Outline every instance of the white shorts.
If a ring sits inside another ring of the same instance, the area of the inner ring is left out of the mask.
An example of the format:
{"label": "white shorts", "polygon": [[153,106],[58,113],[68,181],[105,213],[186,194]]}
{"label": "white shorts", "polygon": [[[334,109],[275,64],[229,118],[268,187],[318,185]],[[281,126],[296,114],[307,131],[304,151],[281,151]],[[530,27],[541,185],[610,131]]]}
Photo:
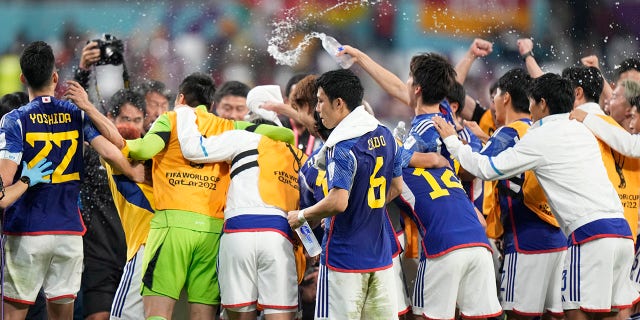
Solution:
{"label": "white shorts", "polygon": [[82,236],[74,235],[53,235],[19,236],[5,235],[6,261],[4,291],[6,300],[24,304],[33,304],[41,288],[43,288],[46,297],[49,302],[64,304],[73,302],[80,287],[83,262],[83,247]]}
{"label": "white shorts", "polygon": [[629,276],[634,257],[634,245],[632,239],[620,238],[601,238],[578,245],[569,246],[564,267],[562,293],[564,310],[580,309],[586,312],[606,312],[623,309],[631,306],[633,302],[637,300],[638,295]]}
{"label": "white shorts", "polygon": [[143,302],[141,293],[142,271],[142,264],[144,249],[144,245],[142,245],[137,252],[135,256],[126,263],[124,269],[120,282],[115,294],[111,309],[110,320],[118,320],[122,319],[131,320],[145,320]]}
{"label": "white shorts", "polygon": [[255,310],[257,305],[264,309],[265,314],[274,313],[293,312],[297,311],[298,303],[298,293],[297,274],[292,243],[278,232],[263,231],[261,232],[248,232],[226,233],[222,235],[219,252],[218,269],[222,306],[226,309],[239,312],[247,312]]}
{"label": "white shorts", "polygon": [[486,247],[468,247],[454,250],[439,257],[421,260],[414,290],[414,305],[413,310],[414,314],[421,315],[430,319],[454,319],[457,305],[463,318],[482,318],[493,317],[501,314],[502,310],[498,300],[491,252]]}
{"label": "white shorts", "polygon": [[[405,281],[405,277],[402,265],[401,253],[393,259],[393,270],[396,280],[396,293],[398,312],[398,316],[406,314],[410,309],[411,305],[409,304],[411,303],[407,293],[407,289]],[[403,231],[402,233],[397,235],[398,241],[402,249],[404,249],[405,241],[405,235]]]}
{"label": "white shorts", "polygon": [[397,319],[395,288],[395,276],[392,268],[366,273],[351,273],[339,272],[331,270],[321,263],[318,278],[315,313],[315,319],[325,319],[358,320],[362,319],[373,320],[382,320]]}
{"label": "white shorts", "polygon": [[503,310],[509,310],[524,316],[539,316],[546,312],[561,317],[563,313],[561,292],[562,286],[562,273],[567,250],[563,251],[537,254],[511,253],[505,255],[504,265],[502,273],[501,290],[501,301]]}

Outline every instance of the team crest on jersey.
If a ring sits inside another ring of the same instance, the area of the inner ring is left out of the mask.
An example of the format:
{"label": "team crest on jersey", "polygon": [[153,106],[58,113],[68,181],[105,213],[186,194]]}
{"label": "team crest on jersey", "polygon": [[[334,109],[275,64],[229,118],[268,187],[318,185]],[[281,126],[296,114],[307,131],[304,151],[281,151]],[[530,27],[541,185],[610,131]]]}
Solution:
{"label": "team crest on jersey", "polygon": [[416,142],[416,141],[415,137],[411,136],[410,136],[406,138],[404,142],[403,147],[404,148],[408,150],[412,148],[412,147]]}

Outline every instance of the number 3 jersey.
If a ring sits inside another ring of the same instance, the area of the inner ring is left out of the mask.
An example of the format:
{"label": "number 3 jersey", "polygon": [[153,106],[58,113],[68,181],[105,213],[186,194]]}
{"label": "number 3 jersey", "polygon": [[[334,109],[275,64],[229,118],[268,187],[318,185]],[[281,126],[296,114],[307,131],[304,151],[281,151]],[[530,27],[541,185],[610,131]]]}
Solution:
{"label": "number 3 jersey", "polygon": [[82,156],[83,142],[92,140],[100,134],[83,112],[75,105],[67,101],[58,100],[49,96],[42,96],[36,98],[26,105],[5,115],[0,124],[0,158],[15,161],[18,165],[14,182],[21,176],[23,160],[31,167],[44,158],[53,163],[50,168],[54,170],[50,177],[52,183],[41,183],[29,188],[18,200],[6,209],[3,229],[5,234],[19,235],[68,234],[82,235],[86,231],[78,207],[81,177],[83,173],[83,160]]}

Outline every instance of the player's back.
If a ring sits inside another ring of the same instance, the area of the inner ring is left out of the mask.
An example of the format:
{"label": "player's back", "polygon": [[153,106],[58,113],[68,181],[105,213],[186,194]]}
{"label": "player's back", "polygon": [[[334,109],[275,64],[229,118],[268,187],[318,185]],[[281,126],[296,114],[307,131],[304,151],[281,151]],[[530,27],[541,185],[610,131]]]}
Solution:
{"label": "player's back", "polygon": [[534,170],[537,178],[544,190],[551,208],[562,229],[567,235],[577,228],[586,223],[600,218],[622,218],[622,207],[617,194],[609,181],[602,159],[599,147],[596,139],[584,125],[575,121],[569,121],[565,113],[545,117],[534,125],[516,147],[525,150],[536,150],[543,153]]}
{"label": "player's back", "polygon": [[[348,205],[345,211],[331,218],[326,229],[322,245],[328,249],[323,252],[322,260],[330,268],[339,271],[343,270],[358,271],[368,270],[372,271],[388,268],[392,263],[391,258],[392,254],[389,233],[390,226],[385,210],[386,194],[393,177],[394,166],[398,165],[396,157],[396,144],[391,132],[383,125],[359,138],[344,141],[339,143],[328,152],[328,159],[327,174],[329,178],[329,189],[333,189],[337,180],[351,180],[352,184],[349,193]],[[335,172],[340,172],[339,167],[344,166],[346,162],[351,162],[355,172],[352,177],[341,177]]]}
{"label": "player's back", "polygon": [[[3,150],[12,154],[22,154],[19,160],[24,161],[31,167],[44,158],[52,163],[51,183],[38,185],[27,190],[21,198],[5,210],[6,218],[5,232],[13,234],[55,233],[83,234],[85,229],[80,217],[77,204],[83,167],[82,149],[84,140],[90,141],[99,134],[88,120],[85,121],[83,112],[70,102],[59,100],[49,96],[36,97],[28,104],[4,116],[2,126],[6,144]],[[22,171],[20,166],[15,174],[17,175]]]}
{"label": "player's back", "polygon": [[403,168],[403,179],[408,188],[404,188],[401,200],[414,215],[423,239],[423,254],[430,258],[442,255],[452,250],[464,247],[479,246],[489,247],[487,238],[472,203],[466,194],[460,182],[450,168],[435,168],[431,169],[415,168]]}
{"label": "player's back", "polygon": [[[510,178],[492,183],[496,186],[501,212],[500,219],[502,228],[504,228],[504,248],[506,254],[516,251],[526,253],[537,253],[563,250],[566,246],[566,238],[559,228],[556,220],[550,210],[542,189],[532,171],[528,171]],[[531,119],[524,118],[512,122],[498,129],[491,137],[481,153],[488,156],[494,156],[505,150],[514,146],[526,133],[531,125]]]}

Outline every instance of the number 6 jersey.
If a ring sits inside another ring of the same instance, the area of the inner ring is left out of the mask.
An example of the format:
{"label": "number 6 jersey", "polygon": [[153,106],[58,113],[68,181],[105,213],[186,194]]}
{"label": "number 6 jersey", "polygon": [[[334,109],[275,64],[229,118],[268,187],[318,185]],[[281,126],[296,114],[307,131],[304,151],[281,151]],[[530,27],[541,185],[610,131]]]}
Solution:
{"label": "number 6 jersey", "polygon": [[100,134],[90,121],[78,107],[67,101],[58,100],[50,96],[42,96],[36,98],[26,105],[5,115],[0,124],[0,158],[15,161],[18,165],[14,182],[19,178],[24,160],[30,168],[44,158],[52,162],[53,173],[49,177],[52,183],[41,183],[29,188],[18,200],[6,209],[3,229],[5,234],[18,235],[66,234],[82,235],[86,231],[79,212],[78,203],[81,177],[83,173],[82,147],[84,141],[91,141]]}

